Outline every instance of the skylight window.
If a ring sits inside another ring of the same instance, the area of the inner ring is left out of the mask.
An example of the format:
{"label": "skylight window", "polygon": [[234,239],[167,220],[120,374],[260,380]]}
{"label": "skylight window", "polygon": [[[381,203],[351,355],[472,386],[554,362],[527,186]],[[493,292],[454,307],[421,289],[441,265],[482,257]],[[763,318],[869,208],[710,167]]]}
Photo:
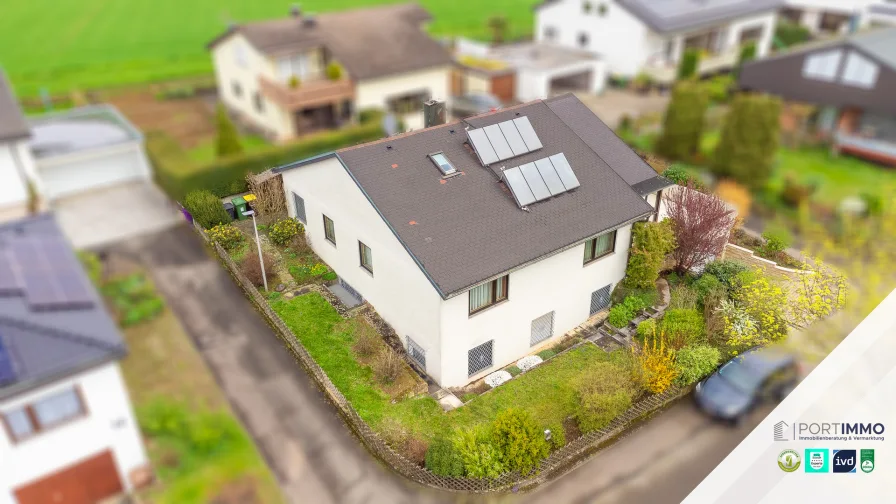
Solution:
{"label": "skylight window", "polygon": [[444,177],[456,173],[456,169],[442,152],[438,153],[432,154],[429,156],[433,162],[439,169]]}

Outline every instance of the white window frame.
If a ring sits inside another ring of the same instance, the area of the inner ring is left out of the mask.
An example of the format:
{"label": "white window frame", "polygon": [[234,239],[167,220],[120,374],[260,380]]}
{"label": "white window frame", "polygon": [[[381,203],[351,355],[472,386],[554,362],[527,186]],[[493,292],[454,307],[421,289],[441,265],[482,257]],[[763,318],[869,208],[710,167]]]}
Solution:
{"label": "white window frame", "polygon": [[843,57],[843,50],[839,49],[834,49],[807,55],[805,59],[802,70],[803,77],[810,79],[832,82],[837,80],[838,73]]}
{"label": "white window frame", "polygon": [[849,51],[847,55],[840,80],[844,84],[851,86],[867,89],[873,89],[876,85],[879,73],[879,66],[874,61],[855,51]]}

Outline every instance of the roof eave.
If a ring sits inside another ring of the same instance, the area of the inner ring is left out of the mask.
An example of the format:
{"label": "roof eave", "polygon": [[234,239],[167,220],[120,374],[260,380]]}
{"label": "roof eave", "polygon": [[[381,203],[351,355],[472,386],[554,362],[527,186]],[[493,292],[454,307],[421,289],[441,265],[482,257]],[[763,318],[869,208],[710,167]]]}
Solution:
{"label": "roof eave", "polygon": [[84,372],[121,359],[127,355],[127,349],[123,345],[120,350],[111,351],[102,357],[97,359],[90,360],[60,372],[49,374],[39,377],[16,382],[11,385],[0,388],[0,402],[28,392],[43,386],[48,385]]}

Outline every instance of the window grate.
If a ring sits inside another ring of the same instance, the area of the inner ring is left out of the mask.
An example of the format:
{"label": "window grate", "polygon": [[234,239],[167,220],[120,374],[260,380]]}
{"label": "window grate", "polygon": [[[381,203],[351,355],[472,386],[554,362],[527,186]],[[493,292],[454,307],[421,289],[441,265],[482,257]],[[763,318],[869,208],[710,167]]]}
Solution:
{"label": "window grate", "polygon": [[410,338],[410,336],[407,336],[407,348],[409,357],[422,367],[421,368],[425,371],[426,369],[426,363],[425,350]]}
{"label": "window grate", "polygon": [[593,315],[609,307],[610,303],[610,297],[612,285],[608,285],[598,290],[593,292],[591,298],[590,315]]}
{"label": "window grate", "polygon": [[553,336],[554,310],[537,318],[532,321],[531,326],[530,346],[534,346],[543,341]]}
{"label": "window grate", "polygon": [[471,349],[468,353],[468,376],[472,376],[477,373],[492,366],[493,364],[493,346],[494,340],[489,341]]}
{"label": "window grate", "polygon": [[304,199],[293,192],[295,212],[295,217],[304,224],[307,224]]}

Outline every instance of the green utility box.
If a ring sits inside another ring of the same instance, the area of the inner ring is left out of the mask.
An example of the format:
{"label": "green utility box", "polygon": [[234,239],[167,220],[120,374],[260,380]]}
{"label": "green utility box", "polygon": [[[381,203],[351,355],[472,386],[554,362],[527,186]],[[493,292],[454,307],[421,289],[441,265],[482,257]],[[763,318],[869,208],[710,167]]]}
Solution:
{"label": "green utility box", "polygon": [[248,218],[244,213],[244,212],[248,211],[248,204],[243,196],[239,196],[231,200],[235,210],[237,218],[240,220],[244,220]]}

